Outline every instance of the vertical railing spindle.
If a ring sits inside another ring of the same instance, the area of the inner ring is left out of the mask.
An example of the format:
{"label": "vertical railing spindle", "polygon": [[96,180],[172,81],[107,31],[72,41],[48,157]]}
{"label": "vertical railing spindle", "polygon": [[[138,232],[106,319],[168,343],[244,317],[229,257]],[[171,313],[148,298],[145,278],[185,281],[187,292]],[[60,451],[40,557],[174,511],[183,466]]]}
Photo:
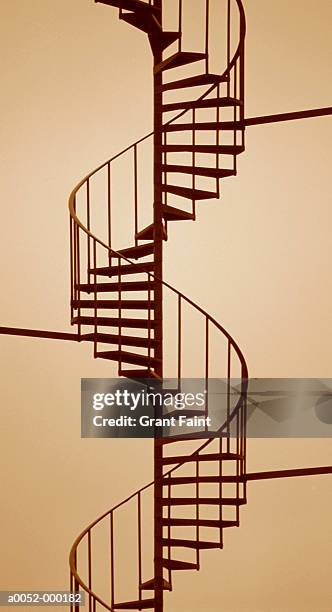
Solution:
{"label": "vertical railing spindle", "polygon": [[205,59],[206,72],[208,75],[209,71],[209,29],[210,9],[210,4],[209,0],[206,0],[206,6],[205,27],[205,47],[206,61]]}
{"label": "vertical railing spindle", "polygon": [[112,510],[109,515],[110,519],[110,574],[111,596],[111,608],[114,609],[115,597],[115,584],[114,561],[114,516],[113,518],[114,513]]}
{"label": "vertical railing spindle", "polygon": [[137,505],[138,527],[138,576],[139,598],[140,602],[142,598],[142,586],[141,588],[142,582],[142,527],[141,504],[141,492],[139,492],[137,496]]}
{"label": "vertical railing spindle", "polygon": [[97,243],[95,239],[93,241],[93,261],[94,271],[93,275],[94,281],[94,358],[98,357],[97,356],[97,335],[98,331],[97,322],[98,311],[97,310],[98,305],[97,302],[97,269],[96,271],[97,265]]}
{"label": "vertical railing spindle", "polygon": [[[111,203],[111,164],[112,163],[108,162],[107,167],[107,204],[108,226],[108,245],[111,250],[112,244],[112,224]],[[110,252],[109,253],[109,259],[111,259]],[[110,260],[110,264],[111,266],[111,262]]]}
{"label": "vertical railing spindle", "polygon": [[231,344],[230,340],[228,340],[227,351],[227,452],[230,452],[230,421],[229,423],[230,415],[230,386],[231,364]]}
{"label": "vertical railing spindle", "polygon": [[178,297],[178,376],[179,386],[182,372],[182,299],[180,294]]}
{"label": "vertical railing spindle", "polygon": [[178,49],[180,53],[182,49],[182,0],[179,0],[179,21],[178,25],[179,31],[179,38]]}
{"label": "vertical railing spindle", "polygon": [[[227,48],[227,65],[228,67],[230,63],[231,45],[231,0],[227,0],[227,19],[226,17],[227,25],[227,32],[226,36],[227,44],[226,42]],[[229,78],[227,82],[227,96],[230,96],[230,84],[231,74],[229,74]]]}
{"label": "vertical railing spindle", "polygon": [[[88,585],[90,590],[92,590],[92,560],[91,539],[91,530],[89,530],[88,533]],[[90,593],[89,595],[89,612],[91,612],[92,608],[91,606],[92,602],[92,597]]]}
{"label": "vertical railing spindle", "polygon": [[118,304],[119,302],[118,315],[119,319],[118,324],[118,332],[119,344],[118,342],[119,357],[118,361],[119,367],[118,371],[121,376],[122,362],[122,357],[121,353],[122,349],[122,299],[121,276],[121,260],[119,256],[118,258]]}
{"label": "vertical railing spindle", "polygon": [[135,144],[134,147],[134,216],[135,238],[135,246],[139,245],[138,244],[138,240],[137,236],[138,232],[138,172],[137,149],[137,144]]}
{"label": "vertical railing spindle", "polygon": [[[86,206],[87,228],[90,233],[91,225],[91,210],[90,203],[91,203],[90,198],[90,180],[88,177],[86,184]],[[90,283],[90,279],[91,275],[90,276],[91,262],[91,238],[89,234],[87,234],[87,282]]]}

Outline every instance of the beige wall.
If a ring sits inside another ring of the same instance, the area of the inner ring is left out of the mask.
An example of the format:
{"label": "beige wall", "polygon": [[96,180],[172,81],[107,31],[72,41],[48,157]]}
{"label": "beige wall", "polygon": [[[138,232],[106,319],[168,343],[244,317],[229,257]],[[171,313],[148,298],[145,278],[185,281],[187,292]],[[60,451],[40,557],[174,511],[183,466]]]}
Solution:
{"label": "beige wall", "polygon": [[[90,169],[151,129],[150,51],[142,35],[117,21],[116,12],[86,0],[11,0],[0,7],[1,75],[1,199],[1,325],[68,330],[68,232],[67,197],[74,184]],[[247,129],[247,150],[239,162],[239,177],[224,182],[222,202],[201,205],[198,223],[174,227],[166,257],[166,278],[207,308],[238,340],[253,376],[331,376],[330,171],[331,119],[324,118]],[[80,440],[79,378],[116,375],[115,366],[92,361],[91,347],[1,336],[1,372],[2,415],[1,588],[32,589],[61,589],[67,586],[67,552],[75,536],[92,519],[152,477],[152,448],[149,441]],[[198,609],[216,612],[327,612],[331,610],[331,478],[327,477],[250,484],[248,505],[243,512],[241,529],[227,534],[225,551],[205,554],[202,573],[176,576],[176,589],[167,607],[175,612]],[[331,2],[247,0],[247,116],[331,105]],[[249,441],[249,470],[331,464],[330,441]],[[195,276],[187,272],[195,265]]]}

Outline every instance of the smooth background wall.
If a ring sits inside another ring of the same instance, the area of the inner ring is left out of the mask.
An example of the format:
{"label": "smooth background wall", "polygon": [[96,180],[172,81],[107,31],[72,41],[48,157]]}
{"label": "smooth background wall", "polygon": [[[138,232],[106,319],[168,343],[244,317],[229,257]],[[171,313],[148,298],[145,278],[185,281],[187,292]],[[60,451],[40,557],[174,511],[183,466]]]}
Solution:
{"label": "smooth background wall", "polygon": [[[152,129],[151,52],[143,35],[118,21],[116,11],[88,0],[11,0],[0,7],[1,123],[1,325],[69,331],[68,194],[76,183],[91,169]],[[322,118],[247,129],[247,152],[239,160],[237,177],[224,182],[222,201],[203,204],[196,223],[173,228],[166,252],[165,277],[213,314],[234,336],[243,350],[252,376],[287,377],[331,377],[331,219],[330,166],[331,118]],[[145,440],[80,440],[80,378],[116,376],[116,365],[92,360],[91,346],[2,336],[0,340],[1,378],[1,589],[62,589],[67,587],[69,546],[81,529],[108,508],[152,478],[152,444]],[[241,514],[241,528],[227,533],[224,551],[204,555],[202,573],[177,576],[169,608],[176,612],[198,609],[210,612],[326,612],[331,609],[331,477],[250,483],[248,504]],[[247,117],[331,105],[331,1],[247,0]],[[248,470],[331,464],[331,443],[327,440],[250,440]]]}

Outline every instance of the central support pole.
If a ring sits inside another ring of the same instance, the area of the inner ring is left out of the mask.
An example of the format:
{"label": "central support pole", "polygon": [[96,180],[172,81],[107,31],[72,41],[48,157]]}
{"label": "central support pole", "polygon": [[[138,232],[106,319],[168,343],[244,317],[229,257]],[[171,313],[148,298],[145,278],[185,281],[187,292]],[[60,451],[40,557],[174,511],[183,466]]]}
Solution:
{"label": "central support pole", "polygon": [[[156,74],[154,70],[154,207],[153,212],[154,230],[153,234],[154,242],[154,266],[155,276],[161,280],[156,280],[154,290],[155,314],[155,337],[156,343],[155,356],[158,361],[155,371],[162,379],[163,373],[163,287],[162,283],[163,275],[163,239],[164,233],[162,203],[162,152],[161,148],[162,142],[162,93],[160,89],[162,82],[162,72]],[[162,563],[163,553],[162,538],[163,534],[162,519],[163,512],[162,499],[162,447],[156,438],[154,442],[154,560],[155,596],[155,612],[163,612],[163,567]],[[162,61],[162,48],[157,44],[153,50],[154,68]],[[160,10],[160,15],[156,16],[162,25],[162,0],[154,0],[154,7]]]}

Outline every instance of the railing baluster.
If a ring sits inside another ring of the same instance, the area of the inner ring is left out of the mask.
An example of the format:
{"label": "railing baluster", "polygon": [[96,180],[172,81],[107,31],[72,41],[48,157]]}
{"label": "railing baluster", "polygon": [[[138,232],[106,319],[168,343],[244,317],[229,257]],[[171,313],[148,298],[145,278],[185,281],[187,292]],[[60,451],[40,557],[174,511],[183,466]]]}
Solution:
{"label": "railing baluster", "polygon": [[139,597],[140,602],[142,598],[142,587],[141,589],[142,581],[142,527],[141,504],[141,492],[139,492],[137,496],[137,501],[138,507],[137,505],[138,523],[138,575]]}
{"label": "railing baluster", "polygon": [[118,332],[119,342],[118,346],[119,350],[119,358],[118,363],[119,367],[118,369],[119,375],[121,375],[122,363],[122,358],[121,354],[122,346],[122,299],[121,276],[121,260],[119,256],[117,260],[118,262],[118,283],[119,287],[118,292],[118,297],[119,307],[118,311],[119,321]]}
{"label": "railing baluster", "polygon": [[[90,214],[91,216],[90,207],[90,179],[88,178],[86,182],[86,190],[87,188],[86,197],[86,208],[87,224],[87,228],[90,232],[91,226],[91,221]],[[90,279],[91,277],[90,273],[91,263],[91,239],[88,233],[87,235],[87,282],[90,283]]]}
{"label": "railing baluster", "polygon": [[98,331],[97,324],[97,317],[98,313],[97,308],[97,270],[96,272],[97,264],[97,243],[95,239],[93,242],[93,255],[94,277],[94,358],[98,357],[97,356],[97,335]]}
{"label": "railing baluster", "polygon": [[209,0],[206,0],[206,9],[205,38],[205,44],[206,62],[205,60],[206,68],[206,72],[208,75],[209,71],[209,25],[210,9],[210,5]]}
{"label": "railing baluster", "polygon": [[70,217],[70,271],[70,296],[71,304],[70,302],[71,316],[71,321],[72,321],[74,314],[73,301],[75,298],[75,283],[74,274],[73,247],[73,221],[71,215]]}
{"label": "railing baluster", "polygon": [[[74,581],[74,593],[77,594],[79,593],[79,584],[75,576]],[[75,551],[74,560],[74,567],[76,571],[76,573],[78,568],[77,565],[77,550]],[[79,604],[75,602],[74,607],[75,612],[80,612],[80,606]]]}
{"label": "railing baluster", "polygon": [[[205,392],[206,390],[205,397],[205,417],[208,417],[209,403],[209,319],[207,315],[205,318]],[[206,423],[205,428],[207,432],[208,427]]]}
{"label": "railing baluster", "polygon": [[[220,123],[220,108],[217,104],[216,111],[216,122],[217,126],[216,135],[216,146],[219,147],[220,143],[220,131],[219,127]],[[216,187],[218,198],[220,197],[220,179],[216,177]],[[217,149],[216,156],[216,168],[218,171],[219,167],[219,154]],[[220,83],[218,83],[217,90],[217,99],[221,98],[220,97]]]}
{"label": "railing baluster", "polygon": [[138,173],[137,150],[137,144],[135,144],[134,147],[134,215],[135,237],[135,246],[139,245],[138,244],[137,233],[138,235]]}
{"label": "railing baluster", "polygon": [[107,167],[107,198],[108,220],[108,245],[111,249],[112,243],[112,224],[111,203],[111,166],[110,162],[108,162]]}
{"label": "railing baluster", "polygon": [[180,382],[182,371],[182,299],[180,294],[178,297],[178,378],[180,384]]}
{"label": "railing baluster", "polygon": [[109,515],[110,519],[110,572],[111,594],[111,608],[114,609],[115,595],[115,585],[114,562],[114,516],[113,518],[114,513],[112,510]]}
{"label": "railing baluster", "polygon": [[[92,589],[92,561],[91,540],[91,530],[89,530],[88,533],[88,586],[91,591]],[[92,597],[89,593],[89,612],[91,612],[91,609]]]}
{"label": "railing baluster", "polygon": [[[200,528],[198,522],[200,517],[199,496],[200,492],[199,481],[199,459],[197,459],[195,464],[196,466],[196,485],[195,490],[197,503],[196,501],[196,519],[197,523],[196,528],[196,542],[198,543],[200,539]],[[196,553],[196,561],[198,568],[200,564],[200,550],[197,546]]]}
{"label": "railing baluster", "polygon": [[[195,109],[193,109],[192,114],[193,127],[192,134],[192,143],[193,147],[192,160],[192,165],[194,169],[196,165],[196,155],[195,151],[196,139],[196,132],[195,128],[196,118],[196,114]],[[194,217],[195,220],[196,218],[196,202],[194,198],[192,201],[192,210]],[[192,187],[193,191],[195,190],[196,182],[196,176],[195,172],[193,172],[192,179]]]}
{"label": "railing baluster", "polygon": [[[72,571],[70,571],[70,593],[73,594],[74,592],[74,579]],[[74,612],[74,604],[72,601],[70,604],[70,612]]]}
{"label": "railing baluster", "polygon": [[[227,0],[227,33],[226,37],[227,41],[227,65],[228,67],[230,63],[231,45],[231,0]],[[227,82],[227,96],[231,95],[230,94],[230,82],[231,76],[229,73],[229,79]]]}
{"label": "railing baluster", "polygon": [[182,0],[179,0],[179,21],[178,25],[179,31],[179,38],[178,49],[180,53],[182,49]]}
{"label": "railing baluster", "polygon": [[[222,435],[219,440],[219,451],[220,455],[219,466],[219,479],[220,477],[219,486],[219,499],[221,500],[223,496],[223,485],[222,481],[223,471],[223,465],[221,455],[222,455],[223,447],[223,440]],[[223,530],[222,526],[223,514],[223,508],[222,503],[220,503],[219,508],[219,513],[220,529],[219,533],[220,539],[220,545],[222,548],[223,544]]]}
{"label": "railing baluster", "polygon": [[227,452],[230,452],[230,424],[229,420],[230,416],[230,386],[231,364],[231,343],[229,339],[228,341],[227,354]]}
{"label": "railing baluster", "polygon": [[[237,130],[236,125],[238,112],[238,108],[234,103],[234,107],[233,118],[235,127],[234,132],[234,139],[233,143],[235,147],[237,144]],[[235,101],[237,98],[237,62],[234,67],[234,94],[233,94]],[[237,158],[236,151],[233,156],[233,167],[236,174],[237,171]]]}
{"label": "railing baluster", "polygon": [[148,275],[148,358],[149,370],[151,366],[151,331],[152,327],[151,323],[151,276],[149,272]]}
{"label": "railing baluster", "polygon": [[78,225],[75,225],[76,229],[76,235],[77,257],[77,287],[78,285],[77,294],[78,303],[77,314],[79,322],[78,323],[78,333],[79,339],[81,336],[81,321],[80,323],[81,315],[80,295],[81,293],[80,286],[81,282],[80,280],[81,276],[80,269],[80,229]]}

